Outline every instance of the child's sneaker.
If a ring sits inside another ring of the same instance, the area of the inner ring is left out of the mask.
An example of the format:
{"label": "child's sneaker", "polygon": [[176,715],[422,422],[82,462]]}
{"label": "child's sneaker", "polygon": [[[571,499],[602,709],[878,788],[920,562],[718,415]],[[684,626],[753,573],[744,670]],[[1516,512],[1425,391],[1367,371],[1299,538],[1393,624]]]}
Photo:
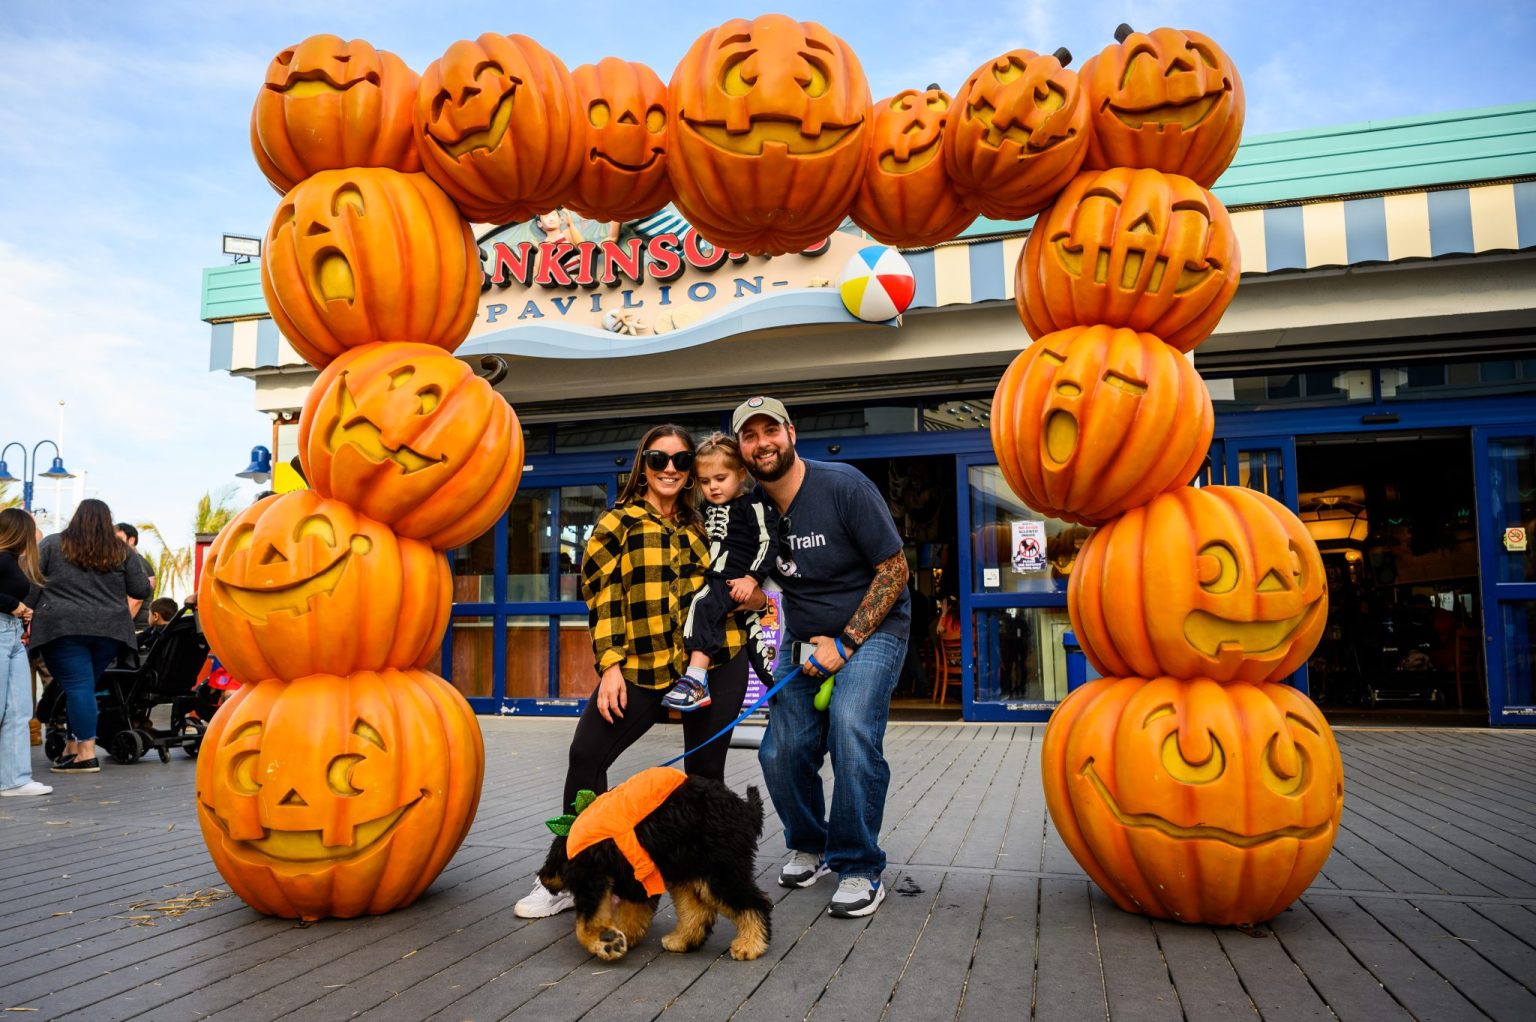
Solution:
{"label": "child's sneaker", "polygon": [[712,702],[707,684],[685,676],[676,683],[663,697],[662,703],[670,708],[685,712],[707,707]]}

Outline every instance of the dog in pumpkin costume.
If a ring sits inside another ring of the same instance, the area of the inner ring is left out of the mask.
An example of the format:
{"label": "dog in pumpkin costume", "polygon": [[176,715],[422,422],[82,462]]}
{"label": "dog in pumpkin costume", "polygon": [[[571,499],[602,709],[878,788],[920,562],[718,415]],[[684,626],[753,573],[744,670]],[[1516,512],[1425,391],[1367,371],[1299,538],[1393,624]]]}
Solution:
{"label": "dog in pumpkin costume", "polygon": [[584,806],[579,798],[577,815],[549,822],[557,835],[538,877],[550,892],[568,891],[573,895],[578,939],[591,954],[606,961],[616,961],[645,937],[663,890],[671,894],[678,919],[677,927],[662,938],[663,947],[676,953],[696,950],[708,936],[719,913],[732,920],[738,930],[729,950],[736,960],[756,959],[765,952],[771,933],[771,902],[755,882],[756,852],[764,821],[763,803],[755,786],[742,798],[720,781],[689,776],[673,768],[658,767],[645,770]]}

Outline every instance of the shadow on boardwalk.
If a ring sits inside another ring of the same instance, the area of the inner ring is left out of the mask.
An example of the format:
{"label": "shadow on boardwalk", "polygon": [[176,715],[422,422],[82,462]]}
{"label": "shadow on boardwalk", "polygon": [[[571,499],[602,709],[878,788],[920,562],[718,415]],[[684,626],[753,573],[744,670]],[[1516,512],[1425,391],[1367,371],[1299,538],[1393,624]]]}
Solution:
{"label": "shadow on boardwalk", "polygon": [[[488,778],[475,828],[447,870],[414,907],[388,916],[305,926],[259,916],[233,897],[204,897],[181,916],[158,910],[168,899],[223,887],[204,850],[193,812],[193,762],[109,764],[96,777],[53,777],[54,796],[0,802],[0,1008],[35,1019],[502,1019],[1023,1019],[1511,1019],[1536,1019],[1536,733],[1365,730],[1340,732],[1348,785],[1343,831],[1323,873],[1297,906],[1252,932],[1156,922],[1119,912],[1080,872],[1045,819],[1037,762],[1041,728],[1022,726],[893,726],[887,743],[894,772],[884,831],[891,898],[868,920],[835,920],[823,914],[831,883],[788,893],[772,883],[785,850],[771,818],[759,860],[762,883],[776,901],[773,944],[762,960],[738,964],[725,953],[732,927],[723,921],[699,953],[668,955],[656,939],[672,922],[667,901],[649,939],[618,964],[597,963],[575,943],[569,916],[527,923],[511,915],[548,843],[542,821],[555,814],[572,721],[485,720]],[[616,779],[675,753],[680,731],[660,728],[617,764]],[[762,782],[752,751],[736,750],[727,763],[733,787]]]}

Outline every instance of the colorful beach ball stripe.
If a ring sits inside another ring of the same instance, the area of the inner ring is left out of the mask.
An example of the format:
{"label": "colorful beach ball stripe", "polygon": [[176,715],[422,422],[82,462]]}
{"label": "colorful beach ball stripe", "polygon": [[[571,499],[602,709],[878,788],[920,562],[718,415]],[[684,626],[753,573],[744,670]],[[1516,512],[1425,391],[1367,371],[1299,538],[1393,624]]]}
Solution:
{"label": "colorful beach ball stripe", "polygon": [[861,249],[848,259],[839,281],[842,302],[852,315],[867,322],[884,322],[900,314],[908,308],[915,294],[915,280],[911,266],[894,248],[872,244]]}

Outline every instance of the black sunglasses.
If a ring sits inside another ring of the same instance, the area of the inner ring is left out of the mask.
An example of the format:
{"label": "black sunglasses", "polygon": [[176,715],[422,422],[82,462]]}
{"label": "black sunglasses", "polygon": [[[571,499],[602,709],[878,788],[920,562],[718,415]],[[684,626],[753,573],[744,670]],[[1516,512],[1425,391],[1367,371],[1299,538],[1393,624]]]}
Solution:
{"label": "black sunglasses", "polygon": [[641,452],[641,457],[645,465],[652,471],[661,471],[666,468],[669,463],[673,465],[677,471],[686,473],[692,468],[695,458],[694,453],[687,450],[671,453],[655,449],[651,449]]}

